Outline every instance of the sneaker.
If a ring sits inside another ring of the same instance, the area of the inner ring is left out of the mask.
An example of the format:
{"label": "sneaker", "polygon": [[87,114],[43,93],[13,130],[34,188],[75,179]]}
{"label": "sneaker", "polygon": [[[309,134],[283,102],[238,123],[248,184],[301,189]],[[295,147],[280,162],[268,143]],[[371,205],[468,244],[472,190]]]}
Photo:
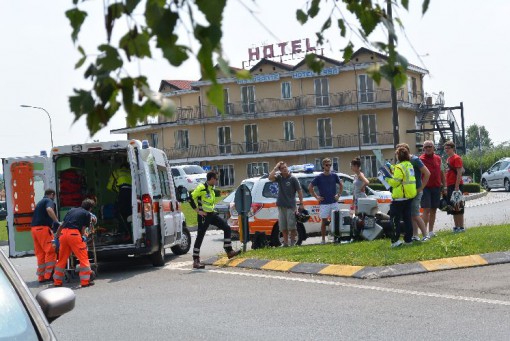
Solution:
{"label": "sneaker", "polygon": [[421,242],[425,242],[430,240],[430,237],[428,236],[426,236],[422,238],[421,241]]}
{"label": "sneaker", "polygon": [[205,267],[206,266],[202,263],[201,263],[199,259],[194,259],[192,268],[195,269],[204,269]]}
{"label": "sneaker", "polygon": [[288,247],[289,245],[285,243],[283,243],[282,242],[281,247]]}
{"label": "sneaker", "polygon": [[418,237],[420,236],[413,236],[412,239],[412,241],[420,241],[422,240]]}
{"label": "sneaker", "polygon": [[457,232],[460,233],[465,232],[465,228],[463,227],[459,227]]}
{"label": "sneaker", "polygon": [[430,232],[429,232],[428,236],[429,238],[436,237],[436,234],[432,231]]}
{"label": "sneaker", "polygon": [[399,240],[393,243],[391,243],[391,247],[394,248],[401,246],[403,243],[401,240]]}
{"label": "sneaker", "polygon": [[235,257],[241,253],[241,250],[236,250],[238,251],[230,250],[232,251],[228,251],[227,254],[228,259],[230,259],[234,257]]}
{"label": "sneaker", "polygon": [[453,229],[453,233],[458,233],[459,232],[459,228],[458,227],[454,227]]}

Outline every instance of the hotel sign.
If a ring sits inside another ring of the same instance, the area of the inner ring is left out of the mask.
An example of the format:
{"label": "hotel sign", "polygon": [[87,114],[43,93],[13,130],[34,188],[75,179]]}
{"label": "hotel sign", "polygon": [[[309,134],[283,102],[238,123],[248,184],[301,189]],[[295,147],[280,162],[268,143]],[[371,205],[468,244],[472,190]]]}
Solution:
{"label": "hotel sign", "polygon": [[313,71],[309,70],[302,70],[294,71],[292,75],[293,78],[296,79],[312,77],[321,76],[326,76],[335,75],[339,74],[339,68],[337,67],[329,67],[331,68],[326,68],[324,69],[318,74]]}
{"label": "hotel sign", "polygon": [[274,73],[272,74],[253,75],[251,79],[239,79],[237,80],[237,84],[246,84],[255,83],[266,82],[277,81],[281,78],[279,73]]}
{"label": "hotel sign", "polygon": [[248,49],[248,61],[252,61],[257,60],[264,58],[272,58],[303,53],[315,52],[317,47],[311,46],[309,38],[301,39],[273,44],[256,47]]}

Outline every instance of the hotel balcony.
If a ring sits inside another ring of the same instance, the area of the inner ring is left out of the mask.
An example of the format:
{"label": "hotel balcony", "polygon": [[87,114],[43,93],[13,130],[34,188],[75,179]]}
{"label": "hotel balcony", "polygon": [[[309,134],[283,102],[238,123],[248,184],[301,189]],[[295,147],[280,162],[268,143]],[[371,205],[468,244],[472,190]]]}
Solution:
{"label": "hotel balcony", "polygon": [[319,136],[296,139],[291,141],[279,140],[263,140],[255,142],[232,143],[223,145],[216,145],[212,144],[202,145],[191,145],[186,148],[165,148],[164,150],[169,158],[175,162],[216,160],[220,159],[227,160],[231,158],[272,156],[285,155],[285,153],[291,153],[300,152],[300,154],[311,154],[329,152],[355,150],[359,148],[366,149],[378,148],[384,146],[393,145],[393,132],[382,132],[368,135],[348,134],[329,137],[319,137]]}

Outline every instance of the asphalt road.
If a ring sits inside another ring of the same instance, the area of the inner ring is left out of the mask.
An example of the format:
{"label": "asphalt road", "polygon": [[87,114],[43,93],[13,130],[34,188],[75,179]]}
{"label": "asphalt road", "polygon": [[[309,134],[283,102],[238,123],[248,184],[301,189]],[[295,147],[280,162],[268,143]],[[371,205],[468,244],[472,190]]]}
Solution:
{"label": "asphalt road", "polygon": [[[279,340],[342,339],[353,338],[367,340],[508,340],[510,333],[510,264],[465,269],[373,280],[363,280],[248,270],[211,268],[191,272],[191,254],[178,257],[169,256],[165,267],[153,268],[146,260],[138,259],[113,263],[102,263],[95,287],[77,289],[77,281],[68,285],[76,290],[77,300],[76,309],[51,324],[61,340],[97,339],[106,340],[138,340],[142,338],[153,340],[168,340],[174,338],[185,340]],[[492,192],[478,202],[469,202],[466,211],[466,227],[476,226],[485,221],[489,223],[508,223],[510,215],[510,193]],[[12,260],[34,293],[44,288],[35,283],[35,258],[29,257]],[[214,231],[205,240],[202,256],[213,255],[222,251],[221,235]],[[450,228],[451,217],[438,216],[438,228]]]}

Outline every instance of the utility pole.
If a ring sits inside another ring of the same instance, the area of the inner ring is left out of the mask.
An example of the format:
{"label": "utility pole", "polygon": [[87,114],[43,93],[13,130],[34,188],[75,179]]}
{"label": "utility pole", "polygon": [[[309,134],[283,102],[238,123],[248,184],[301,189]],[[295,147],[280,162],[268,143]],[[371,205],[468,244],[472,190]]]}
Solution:
{"label": "utility pole", "polygon": [[[397,97],[396,90],[392,82],[391,85],[391,95],[392,113],[393,131],[394,149],[399,143],[399,123],[397,103]],[[388,21],[392,24],[392,5],[391,0],[387,0],[387,7]],[[394,41],[393,37],[389,31],[388,44],[391,51],[394,47]]]}

